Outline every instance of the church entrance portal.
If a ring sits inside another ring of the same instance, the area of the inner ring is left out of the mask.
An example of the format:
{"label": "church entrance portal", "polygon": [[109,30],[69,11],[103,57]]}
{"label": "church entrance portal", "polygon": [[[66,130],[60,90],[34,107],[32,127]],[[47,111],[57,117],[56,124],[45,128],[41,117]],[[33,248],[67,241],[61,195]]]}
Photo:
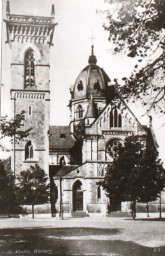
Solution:
{"label": "church entrance portal", "polygon": [[82,184],[79,180],[75,182],[73,186],[73,209],[74,213],[76,211],[83,211],[83,195]]}

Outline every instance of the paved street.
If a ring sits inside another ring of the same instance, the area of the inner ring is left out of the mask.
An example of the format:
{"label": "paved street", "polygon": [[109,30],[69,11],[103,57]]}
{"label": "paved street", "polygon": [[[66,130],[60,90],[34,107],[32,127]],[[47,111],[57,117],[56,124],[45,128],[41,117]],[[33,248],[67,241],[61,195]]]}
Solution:
{"label": "paved street", "polygon": [[78,219],[68,218],[63,220],[56,218],[37,216],[34,220],[29,216],[18,218],[0,218],[0,255],[63,255],[105,255],[113,256],[117,255],[130,256],[137,256],[141,255],[150,256],[154,255],[163,256],[165,255],[165,221],[160,221],[153,218],[148,220],[139,217],[135,222],[128,218],[93,217],[89,217]]}

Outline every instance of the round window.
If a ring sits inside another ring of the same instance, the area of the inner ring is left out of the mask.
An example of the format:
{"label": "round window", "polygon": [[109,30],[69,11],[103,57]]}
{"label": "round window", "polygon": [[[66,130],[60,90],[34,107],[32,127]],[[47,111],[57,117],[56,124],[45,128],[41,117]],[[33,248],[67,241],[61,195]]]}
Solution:
{"label": "round window", "polygon": [[106,159],[109,160],[113,159],[115,155],[116,154],[118,153],[117,149],[119,145],[119,144],[123,144],[123,141],[119,139],[114,139],[112,140],[107,144],[106,149]]}

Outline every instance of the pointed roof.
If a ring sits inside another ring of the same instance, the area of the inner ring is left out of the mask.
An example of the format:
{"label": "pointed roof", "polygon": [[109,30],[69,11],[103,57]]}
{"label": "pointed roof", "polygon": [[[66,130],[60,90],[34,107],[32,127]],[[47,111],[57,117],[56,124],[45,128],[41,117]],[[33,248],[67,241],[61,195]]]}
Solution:
{"label": "pointed roof", "polygon": [[6,9],[6,13],[7,15],[10,14],[10,4],[9,0],[7,2]]}
{"label": "pointed roof", "polygon": [[88,110],[87,108],[86,118],[95,118],[96,116],[96,114],[94,102],[93,98],[92,97],[89,101]]}

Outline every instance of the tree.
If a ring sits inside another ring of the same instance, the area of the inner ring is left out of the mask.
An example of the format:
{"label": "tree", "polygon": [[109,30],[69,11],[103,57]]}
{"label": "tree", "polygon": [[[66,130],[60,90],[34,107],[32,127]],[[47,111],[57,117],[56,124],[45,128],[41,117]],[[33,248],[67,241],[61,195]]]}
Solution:
{"label": "tree", "polygon": [[22,213],[24,212],[22,208],[20,207],[18,197],[18,189],[14,181],[14,176],[11,170],[10,162],[10,158],[5,160],[0,160],[0,214],[15,214]]}
{"label": "tree", "polygon": [[135,220],[136,212],[136,202],[147,202],[155,200],[160,196],[160,192],[163,188],[165,184],[165,172],[159,159],[158,158],[158,153],[153,144],[152,140],[145,141],[145,137],[134,136],[130,136],[125,140],[124,144],[119,143],[114,149],[114,161],[107,167],[107,171],[104,180],[102,184],[103,188],[109,193],[110,199],[114,198],[118,201],[131,201],[132,209],[132,216]]}
{"label": "tree", "polygon": [[[107,22],[104,26],[105,30],[108,31],[109,36],[108,40],[114,44],[114,52],[117,53],[123,51],[131,58],[137,57],[139,64],[135,64],[134,70],[130,77],[123,77],[123,85],[120,86],[115,78],[117,93],[125,97],[132,96],[136,99],[137,98],[144,99],[147,95],[150,100],[146,104],[146,99],[142,101],[144,105],[147,105],[147,111],[149,111],[153,108],[157,107],[156,109],[160,110],[161,113],[165,113],[164,105],[165,91],[164,75],[165,63],[165,12],[164,14],[165,6],[165,0],[131,0],[127,1],[119,0],[109,0],[110,6],[109,10],[106,12],[107,16]],[[139,65],[143,60],[147,62],[148,56],[150,60],[146,66],[142,68]]]}
{"label": "tree", "polygon": [[22,129],[24,125],[25,115],[25,111],[21,111],[21,113],[20,114],[16,114],[15,117],[9,120],[7,117],[8,116],[1,117],[0,121],[1,139],[5,137],[9,137],[13,138],[14,136],[15,141],[24,139],[25,138],[28,136],[32,128],[24,129]]}
{"label": "tree", "polygon": [[34,206],[38,204],[43,204],[48,202],[49,200],[49,189],[48,178],[43,169],[42,169],[37,165],[33,166],[29,166],[31,167],[25,171],[23,171],[21,172],[19,177],[18,178],[19,182],[20,194],[20,199],[22,204],[32,205],[32,216],[34,219]]}
{"label": "tree", "polygon": [[[15,178],[11,170],[11,162],[10,164],[11,159],[10,158],[6,160],[0,160],[0,212],[4,214],[12,214],[26,212],[19,206],[18,195],[18,188],[16,184],[15,183]],[[14,118],[10,119],[12,120],[7,119],[7,116],[1,117],[0,122],[0,140],[1,140],[5,137],[10,137],[12,142],[13,142],[13,136],[14,138],[14,143],[17,141],[22,140],[30,134],[31,128],[27,129],[23,129],[25,116],[25,111],[22,111],[20,114],[16,114]],[[4,150],[8,150],[3,146],[0,142],[0,147]]]}

